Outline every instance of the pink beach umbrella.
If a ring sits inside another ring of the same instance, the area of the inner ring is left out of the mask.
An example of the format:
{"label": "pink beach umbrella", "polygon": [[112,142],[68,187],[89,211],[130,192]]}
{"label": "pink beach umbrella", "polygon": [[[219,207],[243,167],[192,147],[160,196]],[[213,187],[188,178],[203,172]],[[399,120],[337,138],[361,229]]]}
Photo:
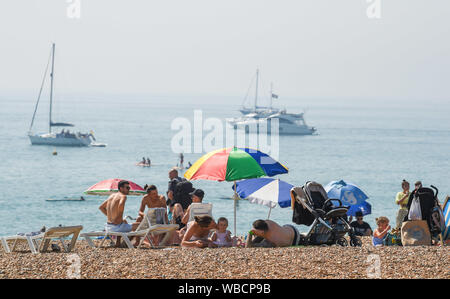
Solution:
{"label": "pink beach umbrella", "polygon": [[[90,195],[95,195],[106,196],[118,192],[118,183],[123,179],[119,179],[115,178],[117,179],[110,179],[99,182],[87,189],[84,193]],[[129,195],[141,195],[146,193],[144,189],[140,186],[132,181],[127,180],[125,180],[129,182],[130,186],[130,190]]]}

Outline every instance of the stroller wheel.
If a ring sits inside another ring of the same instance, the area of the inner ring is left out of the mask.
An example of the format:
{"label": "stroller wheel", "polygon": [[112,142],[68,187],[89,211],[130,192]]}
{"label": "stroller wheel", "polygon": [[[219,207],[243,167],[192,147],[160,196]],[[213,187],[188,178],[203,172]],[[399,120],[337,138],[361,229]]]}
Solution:
{"label": "stroller wheel", "polygon": [[360,238],[355,237],[350,240],[350,245],[353,247],[360,247],[362,246],[362,242]]}
{"label": "stroller wheel", "polygon": [[348,246],[348,242],[345,238],[341,237],[342,238],[338,238],[335,243],[336,244],[344,247]]}

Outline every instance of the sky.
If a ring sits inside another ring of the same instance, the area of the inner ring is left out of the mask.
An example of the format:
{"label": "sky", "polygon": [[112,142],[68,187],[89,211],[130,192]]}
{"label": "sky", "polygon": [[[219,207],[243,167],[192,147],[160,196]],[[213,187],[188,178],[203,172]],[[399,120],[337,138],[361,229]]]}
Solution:
{"label": "sky", "polygon": [[[392,0],[379,0],[381,5],[380,18],[367,18],[367,8],[372,4],[364,0],[138,0],[1,0],[0,8],[0,92],[38,92],[52,43],[56,42],[55,86],[65,92],[124,94],[195,95],[245,96],[257,68],[261,71],[262,89],[267,91],[272,81],[276,93],[288,97],[348,99],[363,99],[375,101],[420,101],[427,100],[448,101],[450,92],[450,17],[450,2],[441,0]],[[66,12],[73,1],[80,2],[80,18],[70,18]]]}

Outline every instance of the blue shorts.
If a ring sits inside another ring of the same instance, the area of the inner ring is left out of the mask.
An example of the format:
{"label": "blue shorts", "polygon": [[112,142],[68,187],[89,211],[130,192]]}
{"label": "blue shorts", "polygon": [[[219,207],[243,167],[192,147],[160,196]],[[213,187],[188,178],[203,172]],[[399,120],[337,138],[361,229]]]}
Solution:
{"label": "blue shorts", "polygon": [[125,223],[124,222],[120,224],[116,224],[108,223],[106,224],[105,229],[106,231],[117,232],[131,232],[132,228],[131,224]]}

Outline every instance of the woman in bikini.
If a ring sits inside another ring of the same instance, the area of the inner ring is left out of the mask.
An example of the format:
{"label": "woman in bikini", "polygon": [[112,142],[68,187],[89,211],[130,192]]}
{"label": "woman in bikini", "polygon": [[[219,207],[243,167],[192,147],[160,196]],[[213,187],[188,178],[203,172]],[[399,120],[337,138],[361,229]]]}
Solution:
{"label": "woman in bikini", "polygon": [[217,225],[211,216],[206,215],[204,216],[194,216],[194,222],[190,223],[189,227],[184,235],[181,245],[183,247],[195,247],[199,248],[212,247],[218,247],[212,241],[208,239],[209,234],[210,230],[217,228]]}

